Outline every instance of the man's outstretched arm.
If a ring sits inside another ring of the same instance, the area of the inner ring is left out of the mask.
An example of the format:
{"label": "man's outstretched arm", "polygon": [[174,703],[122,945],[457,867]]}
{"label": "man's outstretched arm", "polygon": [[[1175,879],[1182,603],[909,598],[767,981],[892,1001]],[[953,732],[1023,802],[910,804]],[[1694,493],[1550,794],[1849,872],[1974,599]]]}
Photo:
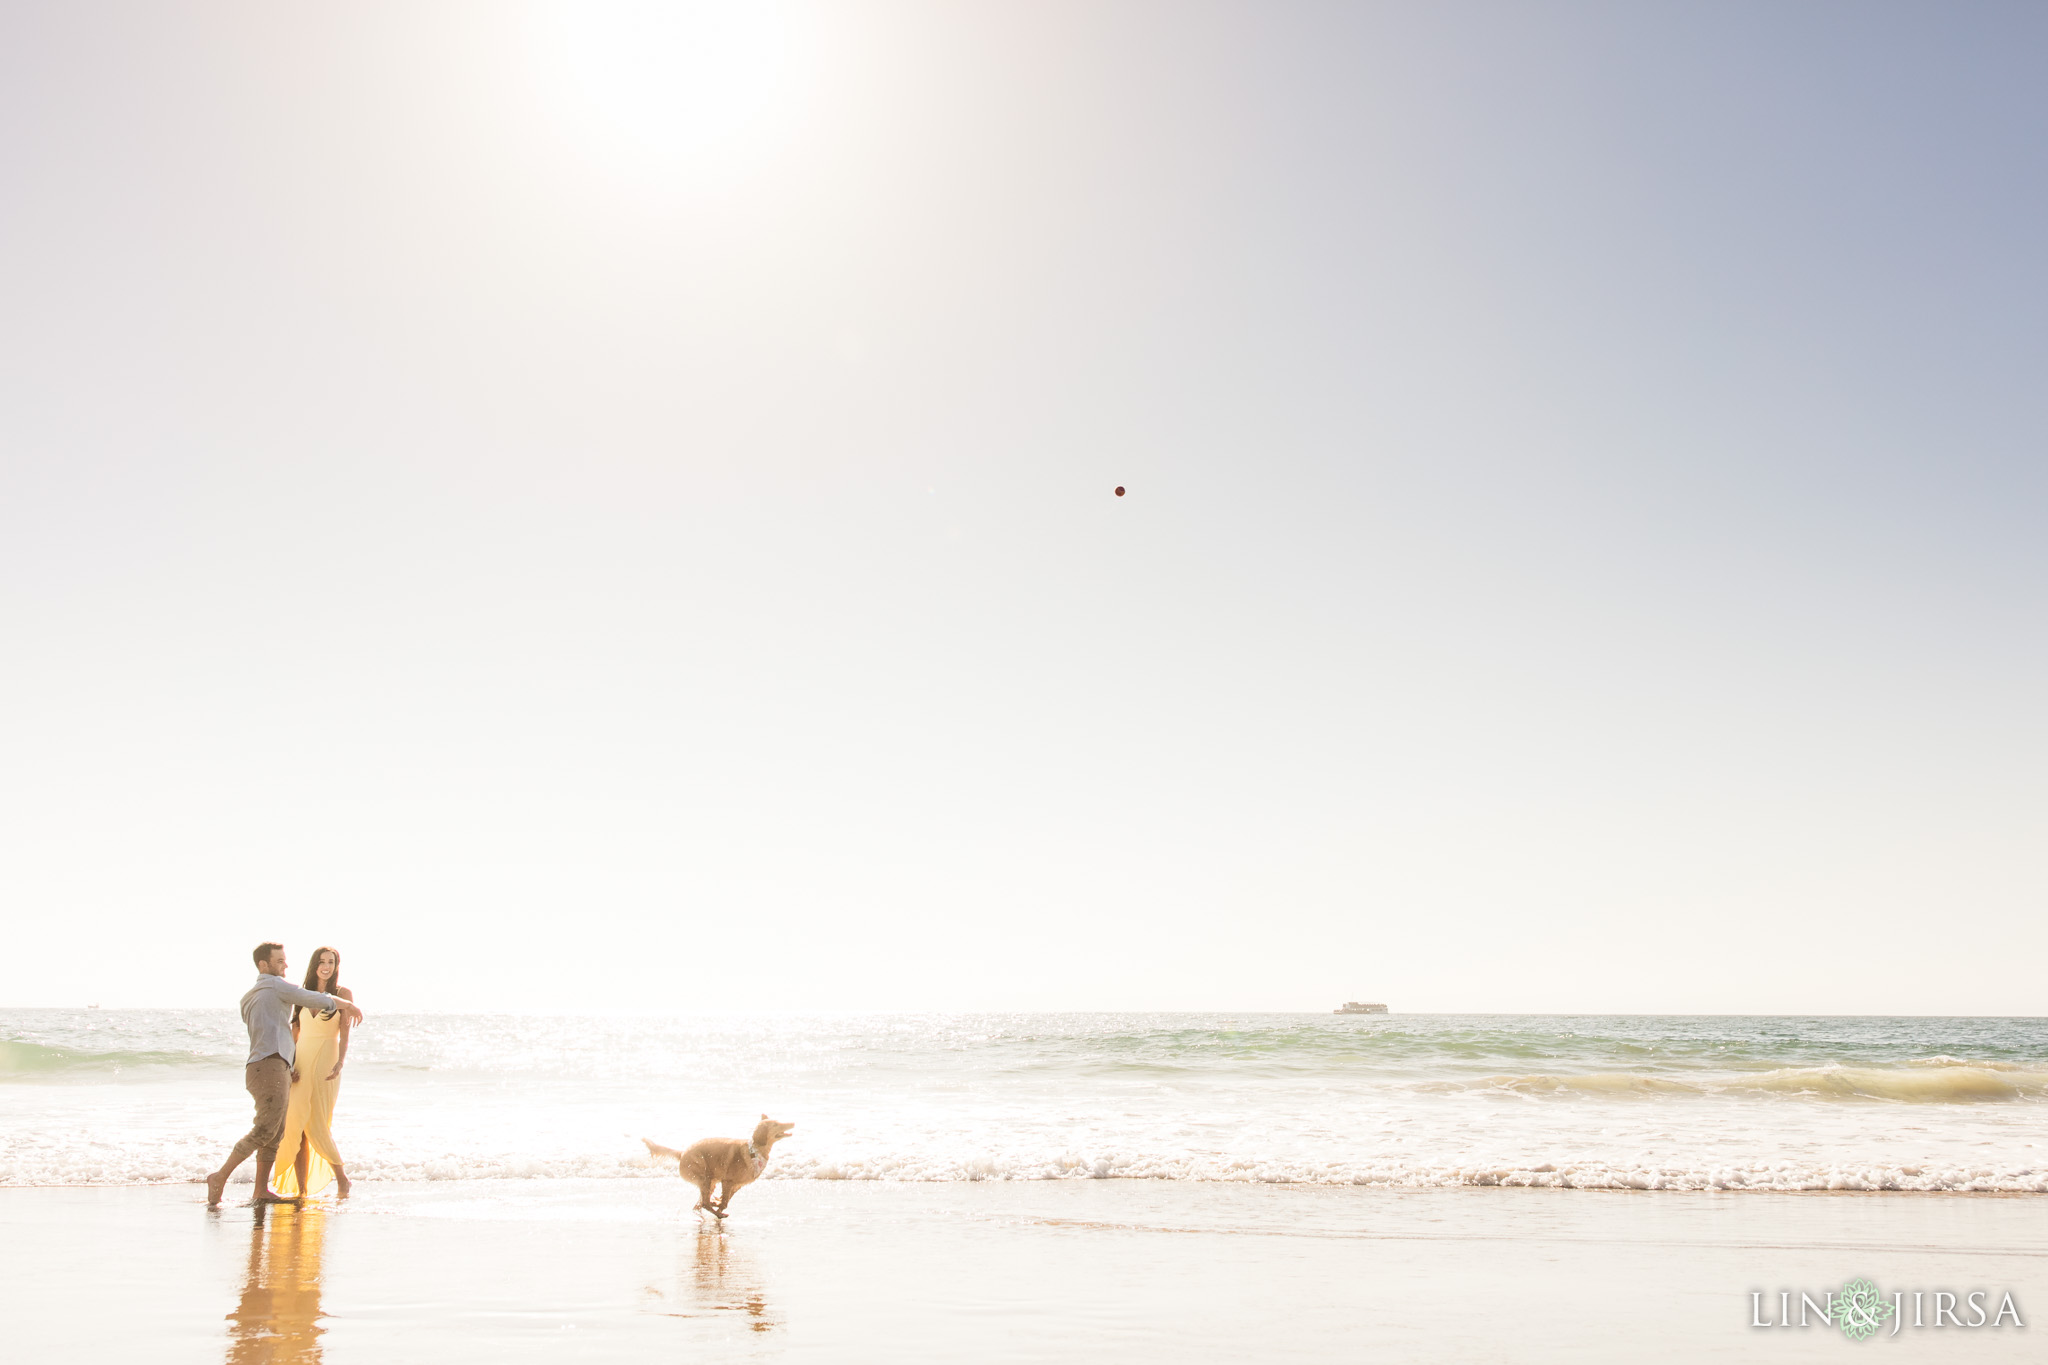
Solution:
{"label": "man's outstretched arm", "polygon": [[362,1011],[350,1000],[292,985],[280,978],[274,989],[289,1002],[323,1012],[338,1010],[348,1017],[353,1024],[360,1024],[364,1017]]}

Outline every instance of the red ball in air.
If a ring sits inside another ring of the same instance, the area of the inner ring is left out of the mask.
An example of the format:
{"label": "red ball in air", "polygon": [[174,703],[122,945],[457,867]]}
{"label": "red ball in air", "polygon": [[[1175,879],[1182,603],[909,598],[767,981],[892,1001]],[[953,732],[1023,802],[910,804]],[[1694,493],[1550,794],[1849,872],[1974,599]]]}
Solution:
{"label": "red ball in air", "polygon": [[1125,488],[1122,486],[1117,486],[1114,491],[1116,497],[1121,497],[1125,496]]}

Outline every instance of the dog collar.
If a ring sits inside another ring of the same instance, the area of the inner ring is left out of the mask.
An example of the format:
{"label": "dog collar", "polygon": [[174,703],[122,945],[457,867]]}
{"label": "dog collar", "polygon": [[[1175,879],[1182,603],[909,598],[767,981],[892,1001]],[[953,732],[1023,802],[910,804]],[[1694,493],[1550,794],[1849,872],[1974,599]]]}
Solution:
{"label": "dog collar", "polygon": [[757,1148],[753,1142],[749,1141],[747,1149],[749,1158],[753,1160],[760,1160],[763,1155]]}

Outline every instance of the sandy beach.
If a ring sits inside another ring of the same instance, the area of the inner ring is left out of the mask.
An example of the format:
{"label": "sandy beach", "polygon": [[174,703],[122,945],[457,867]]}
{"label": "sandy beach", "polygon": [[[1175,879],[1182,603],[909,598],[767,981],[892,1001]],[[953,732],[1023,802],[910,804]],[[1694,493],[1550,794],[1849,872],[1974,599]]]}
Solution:
{"label": "sandy beach", "polygon": [[2023,1196],[1660,1194],[1468,1189],[1401,1191],[1120,1181],[954,1184],[782,1180],[744,1190],[723,1232],[699,1221],[680,1185],[644,1181],[366,1182],[351,1204],[258,1210],[234,1203],[208,1213],[196,1187],[0,1190],[7,1230],[3,1289],[11,1360],[130,1360],[143,1343],[152,1362],[508,1362],[534,1360],[1222,1360],[1581,1361],[1822,1359],[1858,1347],[1832,1327],[1754,1329],[1750,1293],[1834,1289],[1853,1276],[1910,1291],[2012,1292],[2026,1327],[1907,1329],[1882,1338],[1887,1356],[1950,1361],[2038,1359],[2033,1312],[2048,1301],[2048,1229],[2039,1199]]}

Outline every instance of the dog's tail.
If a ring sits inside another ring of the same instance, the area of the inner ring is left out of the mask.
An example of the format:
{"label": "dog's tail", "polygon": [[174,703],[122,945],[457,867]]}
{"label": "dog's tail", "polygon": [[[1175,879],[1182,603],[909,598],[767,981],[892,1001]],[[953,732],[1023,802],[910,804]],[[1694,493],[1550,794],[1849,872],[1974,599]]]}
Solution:
{"label": "dog's tail", "polygon": [[641,1140],[647,1148],[651,1158],[666,1158],[680,1161],[683,1154],[676,1150],[643,1137]]}

